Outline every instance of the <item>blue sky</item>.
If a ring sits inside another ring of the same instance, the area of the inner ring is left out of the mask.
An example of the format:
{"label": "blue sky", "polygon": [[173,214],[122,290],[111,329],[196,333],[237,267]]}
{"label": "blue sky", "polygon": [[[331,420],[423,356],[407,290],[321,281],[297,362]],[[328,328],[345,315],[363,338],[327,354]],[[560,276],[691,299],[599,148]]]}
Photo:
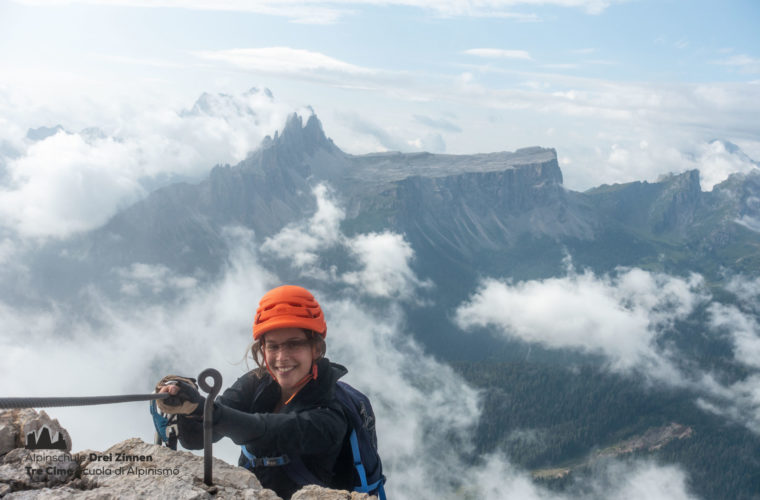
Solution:
{"label": "blue sky", "polygon": [[[170,175],[201,177],[213,164],[238,161],[264,137],[283,125],[288,112],[317,113],[327,134],[345,151],[356,154],[387,150],[418,151],[459,154],[511,150],[536,145],[556,148],[568,188],[582,190],[604,183],[657,179],[662,174],[698,168],[706,190],[730,174],[754,168],[748,158],[731,154],[713,138],[735,142],[750,158],[760,159],[760,3],[755,1],[651,0],[363,0],[359,1],[261,0],[0,0],[0,146],[0,163],[13,183],[0,195],[0,210],[45,211],[44,207],[18,207],[46,195],[44,190],[67,184],[64,175],[81,175],[83,166],[124,190],[110,196],[121,206],[145,194],[147,178]],[[27,128],[58,125],[75,135],[84,128],[97,127],[112,141],[130,146],[136,157],[124,162],[122,150],[114,172],[105,143],[72,146],[73,137],[43,146],[25,139]],[[189,122],[183,114],[203,92],[228,94],[233,101]],[[66,160],[53,174],[62,178],[41,182],[36,175],[54,175],[40,162]],[[251,87],[271,89],[274,99],[245,97]],[[256,107],[254,122],[240,109]]]}

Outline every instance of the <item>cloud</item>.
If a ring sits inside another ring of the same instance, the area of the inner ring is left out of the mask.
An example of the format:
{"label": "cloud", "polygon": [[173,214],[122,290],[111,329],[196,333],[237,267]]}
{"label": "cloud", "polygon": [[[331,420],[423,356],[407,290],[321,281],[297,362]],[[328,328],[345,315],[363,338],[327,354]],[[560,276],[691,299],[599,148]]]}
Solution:
{"label": "cloud", "polygon": [[152,265],[141,263],[134,263],[129,267],[115,270],[121,281],[121,293],[126,295],[143,296],[151,294],[156,295],[168,291],[178,292],[195,287],[199,283],[196,278],[188,276],[177,276],[172,273],[170,269],[162,265]]}
{"label": "cloud", "polygon": [[[401,235],[390,232],[358,234],[350,238],[341,232],[340,225],[346,214],[338,204],[329,188],[324,183],[314,187],[313,193],[317,200],[317,212],[307,220],[288,225],[275,235],[266,239],[261,247],[262,253],[280,260],[286,260],[303,275],[330,282],[352,285],[359,295],[380,298],[409,300],[418,289],[430,287],[430,282],[420,280],[410,267],[415,255],[410,245]],[[340,266],[332,265],[326,269],[320,255],[330,249],[342,249],[354,262],[343,262]]]}
{"label": "cloud", "polygon": [[704,394],[697,399],[697,405],[704,410],[720,416],[744,426],[760,436],[760,374],[752,373],[745,378],[729,384],[721,383],[711,376],[704,376],[699,385]]}
{"label": "cloud", "polygon": [[280,259],[290,259],[293,267],[305,270],[307,274],[315,274],[322,279],[328,277],[320,271],[317,265],[320,251],[339,245],[343,237],[340,231],[340,224],[346,213],[330,197],[329,189],[326,184],[319,184],[313,189],[313,193],[317,200],[317,211],[309,220],[289,225],[273,236],[266,239],[261,248],[262,252]]}
{"label": "cloud", "polygon": [[671,465],[662,465],[648,461],[642,461],[627,467],[617,462],[606,466],[596,476],[593,481],[594,498],[613,498],[621,500],[635,500],[645,498],[653,500],[684,500],[697,498],[689,490],[687,475],[679,467]]}
{"label": "cloud", "polygon": [[580,65],[576,63],[548,63],[541,66],[551,69],[568,70],[572,70],[580,68]]}
{"label": "cloud", "polygon": [[689,45],[689,41],[686,39],[680,39],[674,43],[674,47],[680,50],[686,49]]}
{"label": "cloud", "polygon": [[[4,334],[0,339],[5,358],[0,370],[0,394],[61,395],[147,393],[164,373],[195,374],[209,365],[221,370],[227,387],[246,370],[238,362],[250,338],[250,326],[257,301],[268,288],[281,284],[279,279],[259,263],[254,235],[248,230],[229,228],[226,233],[232,252],[220,280],[194,287],[178,286],[179,300],[157,300],[152,287],[157,280],[186,284],[191,279],[154,266],[136,265],[120,273],[127,284],[139,281],[142,286],[125,290],[131,301],[111,300],[94,290],[89,293],[87,318],[62,306],[39,310],[20,310],[0,303],[0,321]],[[404,330],[401,311],[394,303],[378,310],[341,292],[333,297],[318,289],[312,289],[325,309],[329,325],[328,356],[349,366],[348,381],[371,396],[377,417],[381,452],[390,482],[389,493],[395,498],[423,498],[432,491],[451,493],[449,477],[453,470],[469,471],[459,457],[460,450],[469,445],[468,433],[479,415],[479,395],[450,369],[425,353]],[[152,424],[144,403],[84,408],[58,408],[50,411],[71,432],[75,449],[104,449],[120,439],[135,436],[152,441]],[[214,446],[215,455],[236,464],[239,448],[225,439]],[[134,313],[134,298],[142,299],[139,315]],[[35,366],[33,377],[29,375],[29,366]]]}
{"label": "cloud", "polygon": [[500,59],[515,59],[530,60],[532,59],[529,53],[523,50],[512,50],[489,48],[476,48],[463,51],[464,54],[485,58]]}
{"label": "cloud", "polygon": [[184,0],[180,2],[167,0],[14,0],[18,3],[42,6],[80,4],[111,6],[145,7],[248,12],[289,18],[292,22],[308,24],[333,24],[354,13],[354,9],[369,6],[396,6],[413,7],[432,11],[441,16],[454,17],[484,17],[511,18],[519,20],[536,20],[535,14],[516,13],[505,9],[524,6],[551,5],[568,8],[579,8],[590,14],[600,14],[616,0],[543,0],[539,2],[535,0],[492,0],[488,2],[473,2],[466,0],[448,0],[443,2],[434,0],[330,0],[320,1],[298,0],[220,0],[213,2],[202,0]]}
{"label": "cloud", "polygon": [[[737,223],[751,230],[756,232],[760,232],[760,218],[751,216],[746,214],[736,220]],[[753,197],[752,201],[755,206],[760,205],[760,199],[754,198]]]}
{"label": "cloud", "polygon": [[636,370],[646,374],[669,379],[678,379],[680,376],[667,358],[661,354],[657,344],[658,336],[676,320],[687,317],[705,297],[702,278],[695,275],[685,279],[652,273],[639,269],[620,269],[616,276],[597,276],[589,271],[579,274],[572,273],[567,277],[515,283],[486,280],[467,302],[459,306],[455,313],[455,321],[463,329],[496,327],[491,330],[495,334],[559,349],[571,349],[604,356],[613,370],[624,372]]}
{"label": "cloud", "polygon": [[381,148],[386,151],[404,151],[408,149],[409,145],[403,140],[392,135],[383,127],[372,122],[367,119],[356,114],[342,114],[342,119],[346,122],[348,127],[356,134],[371,136]]}
{"label": "cloud", "polygon": [[[461,79],[450,72],[459,68],[445,68],[436,72],[421,67],[405,71],[366,66],[362,61],[336,57],[324,52],[286,47],[262,47],[196,52],[205,77],[212,79],[245,79],[253,73],[283,78],[301,85],[325,86],[325,92],[300,92],[334,110],[335,118],[330,126],[330,110],[324,118],[339,146],[355,154],[390,150],[479,153],[533,145],[549,126],[558,131],[551,139],[551,146],[573,161],[573,168],[564,172],[565,186],[579,191],[603,184],[645,180],[654,182],[663,174],[702,167],[696,159],[705,153],[705,172],[720,172],[722,161],[701,148],[714,138],[757,145],[760,110],[760,86],[746,83],[714,82],[690,83],[631,82],[573,76],[550,71],[516,72],[493,63],[499,60],[472,57],[472,61],[486,64],[465,66],[468,77]],[[9,71],[16,92],[33,93],[28,102],[11,111],[21,120],[44,101],[39,95],[51,92],[67,95],[55,99],[54,108],[67,107],[66,98],[87,88],[97,93],[103,83],[77,81],[63,87],[39,89],[39,81],[60,81],[59,75],[32,74]],[[415,118],[423,115],[419,103],[433,103],[462,117],[454,124],[466,133],[455,133],[439,121],[438,135],[417,124],[433,127],[433,123]],[[505,115],[509,132],[483,126],[482,113]],[[65,112],[49,113],[70,120],[93,113],[71,108]],[[239,152],[237,145],[254,136],[239,134],[242,139],[220,153]],[[157,123],[148,113],[130,122],[144,124]],[[193,144],[184,144],[186,148],[205,143],[208,138],[192,136]],[[112,108],[125,105],[108,103],[103,107],[115,115],[124,110]],[[113,137],[120,124],[100,127]],[[355,98],[370,107],[356,113]],[[757,229],[757,221],[749,217],[742,222]],[[214,138],[219,129],[209,126],[205,131]],[[70,131],[85,127],[62,123]],[[237,134],[245,128],[230,127],[229,133]],[[60,120],[28,125],[56,125]],[[538,82],[531,88],[524,88],[525,81]],[[638,147],[643,140],[650,146],[644,150]],[[372,97],[358,99],[356,93]],[[168,163],[175,157],[168,153]]]}
{"label": "cloud", "polygon": [[633,461],[625,463],[613,461],[597,466],[589,476],[572,484],[563,492],[553,491],[539,486],[532,481],[529,475],[510,464],[508,458],[498,454],[484,456],[482,461],[459,473],[466,479],[458,490],[468,498],[475,498],[487,500],[499,500],[505,498],[513,498],[523,500],[581,500],[611,498],[622,500],[637,500],[643,498],[655,500],[684,500],[698,498],[690,492],[687,473],[678,466],[658,464],[647,460]]}
{"label": "cloud", "polygon": [[436,119],[427,116],[419,115],[413,115],[414,120],[427,126],[447,132],[462,132],[461,127],[449,120],[444,118]]}
{"label": "cloud", "polygon": [[749,367],[760,369],[760,326],[755,314],[745,313],[735,306],[713,303],[708,310],[710,314],[710,326],[717,331],[724,331],[732,340],[734,347],[734,356],[735,360]]}
{"label": "cloud", "polygon": [[[351,135],[368,137],[372,140],[368,149],[374,152],[381,151],[385,152],[390,151],[408,152],[419,151],[442,153],[446,151],[446,142],[440,133],[421,133],[417,130],[406,128],[402,129],[398,122],[387,128],[355,113],[341,113],[339,118],[351,132]],[[425,125],[435,128],[442,129],[446,128],[452,129],[457,126],[445,120],[434,120],[415,114],[414,120]]]}
{"label": "cloud", "polygon": [[[760,434],[760,326],[756,301],[760,287],[756,281],[739,276],[733,278],[727,288],[738,296],[740,305],[726,304],[713,300],[699,275],[682,278],[636,269],[619,269],[615,275],[597,276],[589,272],[578,275],[571,271],[567,277],[513,283],[487,279],[471,297],[457,308],[454,319],[463,329],[488,328],[492,334],[556,349],[568,349],[602,356],[611,371],[643,374],[648,380],[691,391],[699,408],[740,424],[755,433]],[[663,336],[673,328],[674,322],[688,318],[702,306],[706,306],[705,335],[716,340],[727,339],[733,348],[733,358],[726,361],[742,364],[745,375],[709,371],[671,344],[662,342]]]}
{"label": "cloud", "polygon": [[737,154],[737,151],[728,150],[724,141],[712,141],[702,145],[698,149],[698,155],[696,162],[700,171],[700,182],[703,191],[712,191],[713,187],[726,179],[731,175],[735,173],[747,173],[753,171],[758,171],[757,164],[748,157],[742,153]]}
{"label": "cloud", "polygon": [[82,136],[60,132],[54,136],[29,146],[24,157],[9,162],[10,177],[8,186],[0,192],[0,214],[3,226],[16,228],[22,234],[32,236],[64,236],[74,232],[87,230],[103,223],[120,207],[137,200],[145,194],[137,179],[127,173],[139,166],[134,163],[135,153],[131,145],[108,139],[92,144],[87,143]]}
{"label": "cloud", "polygon": [[760,314],[760,277],[752,279],[740,275],[732,277],[726,287],[726,289],[736,295],[742,305],[750,308]]}
{"label": "cloud", "polygon": [[747,375],[730,377],[720,376],[709,373],[694,374],[694,386],[700,394],[697,403],[704,410],[721,416],[746,427],[755,433],[760,435],[760,347],[760,308],[757,304],[757,298],[760,293],[760,285],[757,279],[752,279],[741,276],[734,276],[725,288],[734,294],[739,301],[735,304],[711,303],[707,309],[708,317],[707,324],[712,335],[720,335],[730,340],[733,350],[733,361],[742,365]]}
{"label": "cloud", "polygon": [[[255,235],[243,228],[228,228],[225,232],[231,252],[223,275],[217,280],[196,287],[178,286],[179,300],[157,300],[152,287],[156,279],[181,284],[190,279],[155,266],[135,265],[121,273],[127,284],[138,280],[141,286],[127,292],[130,300],[141,299],[140,313],[118,298],[109,299],[95,289],[89,291],[87,316],[60,304],[38,309],[16,309],[0,302],[0,325],[4,333],[0,340],[5,359],[0,368],[0,394],[30,396],[145,393],[167,372],[193,376],[208,366],[221,370],[226,388],[247,369],[238,362],[250,338],[250,326],[257,302],[267,289],[282,283],[259,259]],[[332,294],[318,288],[312,290],[325,309],[328,326],[328,357],[349,367],[347,381],[370,396],[377,418],[380,451],[388,478],[389,497],[404,499],[453,497],[464,492],[472,492],[474,498],[499,499],[507,495],[523,498],[550,499],[589,498],[581,493],[559,494],[532,483],[528,473],[515,467],[502,455],[489,455],[474,463],[462,457],[472,446],[471,434],[480,416],[480,393],[466,384],[453,370],[426,353],[407,330],[399,300],[379,306],[348,292],[351,288]],[[123,438],[136,436],[150,442],[154,431],[145,404],[124,404],[82,408],[56,408],[49,411],[72,435],[74,449],[104,449]],[[624,480],[613,481],[604,470],[594,487],[600,497],[635,498],[625,492],[667,492],[674,498],[685,498],[684,473],[675,467],[633,463],[615,470]],[[226,439],[214,444],[215,456],[236,464],[239,448]],[[410,297],[410,291],[396,297]]]}
{"label": "cloud", "polygon": [[[488,108],[491,113],[508,113],[511,122],[520,124],[511,140],[520,144],[532,144],[550,126],[564,133],[552,137],[552,145],[564,155],[574,159],[574,167],[565,172],[565,185],[571,189],[583,190],[599,185],[646,180],[654,183],[663,174],[697,168],[719,173],[722,167],[706,148],[715,138],[744,143],[750,151],[757,142],[756,133],[760,111],[760,87],[738,83],[678,83],[672,84],[623,82],[550,73],[516,71],[490,66],[467,66],[466,78],[452,79],[448,87],[431,90],[436,102],[465,102],[477,108]],[[472,149],[473,134],[466,137],[447,137],[448,149],[454,151]],[[500,76],[501,84],[494,84],[494,75]],[[639,148],[643,140],[649,145],[646,149]],[[629,155],[613,155],[613,149]],[[525,81],[532,82],[529,88],[523,87]],[[492,149],[504,148],[493,144]]]}
{"label": "cloud", "polygon": [[[596,157],[605,164],[606,170],[603,176],[608,178],[606,183],[631,182],[644,179],[652,181],[656,181],[668,172],[680,173],[689,170],[699,170],[701,191],[712,191],[715,186],[724,181],[732,174],[745,174],[758,170],[756,162],[743,153],[727,149],[725,142],[714,140],[690,144],[683,150],[679,149],[673,144],[664,144],[661,138],[652,138],[642,139],[636,144],[631,136],[624,144],[614,142],[605,146],[597,146]],[[749,215],[741,221],[751,229],[754,221]],[[639,165],[639,170],[635,172],[631,169],[633,165]]]}
{"label": "cloud", "polygon": [[194,52],[194,55],[204,59],[224,62],[248,70],[273,74],[286,75],[300,75],[306,72],[313,74],[324,72],[354,75],[367,75],[375,73],[375,71],[338,60],[320,53],[306,50],[286,47],[268,47],[266,48],[247,48],[212,51],[202,51]]}
{"label": "cloud", "polygon": [[414,256],[414,251],[402,235],[386,231],[382,233],[361,234],[348,240],[347,245],[351,253],[361,264],[361,270],[344,274],[341,279],[370,296],[411,300],[418,288],[432,286],[431,282],[419,280],[411,268],[410,263]]}
{"label": "cloud", "polygon": [[4,175],[0,177],[0,225],[13,230],[24,237],[65,237],[73,233],[92,229],[103,224],[118,210],[144,197],[151,189],[176,179],[201,179],[215,164],[239,162],[267,136],[283,124],[293,110],[289,105],[275,101],[269,91],[253,89],[239,95],[220,95],[204,94],[191,109],[179,110],[164,108],[141,109],[136,116],[128,115],[111,124],[102,124],[98,130],[88,128],[76,133],[63,130],[37,141],[20,135],[21,126],[14,127],[16,134],[10,138],[16,154],[3,156]]}
{"label": "cloud", "polygon": [[[84,290],[87,311],[74,309],[70,305],[54,304],[43,308],[19,309],[0,303],[0,322],[3,332],[0,342],[4,355],[1,373],[0,393],[36,396],[146,393],[151,391],[153,385],[164,373],[180,373],[194,376],[205,367],[214,366],[222,372],[228,384],[241,374],[241,366],[233,364],[242,358],[249,335],[254,304],[272,283],[266,280],[272,276],[259,266],[246,241],[250,241],[234,231],[229,231],[230,245],[236,248],[227,266],[225,279],[199,287],[180,286],[180,299],[176,301],[157,300],[152,290],[141,287],[134,291],[127,290],[129,300],[109,299],[96,289]],[[51,411],[71,433],[75,449],[104,449],[119,440],[136,435],[151,443],[153,430],[144,404],[125,404],[90,408],[59,408]],[[135,274],[155,276],[155,268],[136,266],[127,281],[132,281]],[[183,285],[191,278],[178,276],[160,269],[161,277]],[[135,297],[143,299],[136,307]]]}
{"label": "cloud", "polygon": [[330,339],[329,354],[333,359],[347,364],[349,370],[348,381],[370,395],[378,420],[379,446],[386,474],[389,478],[389,496],[404,498],[425,498],[438,493],[445,494],[458,471],[466,472],[468,468],[461,460],[456,450],[470,447],[469,434],[479,415],[479,394],[465,383],[448,367],[439,363],[421,349],[404,330],[402,316],[395,305],[373,314],[372,309],[354,300],[328,301],[326,315]]}
{"label": "cloud", "polygon": [[713,64],[722,65],[737,68],[741,73],[750,74],[760,74],[760,58],[749,56],[745,54],[736,54],[725,59],[717,61],[713,61]]}

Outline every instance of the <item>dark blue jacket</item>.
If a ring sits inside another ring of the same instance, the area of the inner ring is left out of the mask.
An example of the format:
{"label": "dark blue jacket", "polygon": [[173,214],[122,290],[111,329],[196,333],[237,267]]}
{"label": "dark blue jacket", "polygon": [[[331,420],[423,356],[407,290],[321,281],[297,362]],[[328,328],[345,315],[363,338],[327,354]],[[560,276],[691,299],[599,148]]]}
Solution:
{"label": "dark blue jacket", "polygon": [[[264,369],[250,371],[241,377],[215,401],[214,418],[214,442],[227,436],[237,444],[246,445],[248,451],[257,457],[277,457],[286,455],[291,459],[300,458],[309,470],[325,486],[345,488],[345,478],[335,477],[336,462],[345,460],[341,455],[348,431],[348,422],[341,405],[334,396],[335,384],[348,370],[324,358],[317,361],[318,379],[309,381],[296,395],[291,402],[280,409],[278,413],[271,413],[280,399],[280,387]],[[288,474],[282,466],[260,466],[252,469],[263,486],[273,490],[285,500],[301,487]],[[178,418],[179,441],[185,449],[199,449],[203,447],[202,415],[191,415]],[[246,466],[248,459],[241,453],[239,465]]]}

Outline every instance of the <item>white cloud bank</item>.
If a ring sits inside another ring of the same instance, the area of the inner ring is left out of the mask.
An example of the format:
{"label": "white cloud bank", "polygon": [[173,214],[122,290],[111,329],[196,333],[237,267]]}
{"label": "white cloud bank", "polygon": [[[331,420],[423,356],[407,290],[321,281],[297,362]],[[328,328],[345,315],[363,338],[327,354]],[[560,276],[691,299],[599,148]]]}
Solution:
{"label": "white cloud bank", "polygon": [[[760,85],[733,83],[685,83],[663,84],[631,82],[572,76],[542,71],[515,71],[489,60],[487,64],[467,67],[457,78],[452,77],[446,90],[431,91],[439,102],[464,101],[477,108],[487,107],[498,124],[511,132],[511,142],[523,145],[546,142],[557,149],[561,157],[565,183],[570,189],[583,190],[599,185],[647,180],[653,182],[664,174],[696,169],[702,173],[703,189],[707,191],[732,173],[750,171],[754,165],[751,159],[727,150],[718,139],[740,144],[754,154],[758,144],[756,131],[760,114]],[[465,150],[483,139],[468,132],[480,125],[466,119],[466,135],[444,135],[449,151]],[[488,136],[488,126],[479,126],[484,138]]]}
{"label": "white cloud bank", "polygon": [[[93,322],[55,305],[45,310],[18,310],[0,303],[0,344],[5,358],[0,370],[0,394],[33,396],[136,393],[147,392],[165,372],[193,375],[212,365],[223,373],[226,388],[246,370],[237,362],[251,337],[250,325],[258,300],[268,288],[281,284],[279,278],[260,263],[253,234],[243,229],[231,229],[226,232],[232,250],[223,278],[200,287],[187,287],[189,277],[178,276],[163,268],[135,265],[120,273],[128,288],[130,300],[140,293],[145,302],[139,313],[119,301],[105,300],[92,290],[88,307]],[[479,394],[449,368],[424,352],[406,331],[398,300],[372,309],[359,295],[342,293],[336,298],[318,289],[312,290],[325,308],[328,325],[328,355],[332,360],[346,364],[350,371],[346,380],[370,396],[377,416],[380,451],[388,480],[388,497],[400,499],[455,498],[463,492],[487,500],[506,498],[549,499],[591,498],[586,494],[558,494],[533,484],[528,473],[514,467],[503,456],[489,456],[474,464],[464,461],[461,453],[471,448],[471,433],[480,417]],[[117,441],[134,436],[152,440],[152,423],[145,404],[128,404],[49,410],[70,432],[76,449],[104,449]],[[683,471],[675,467],[636,462],[599,471],[591,485],[595,498],[653,498],[690,498]],[[168,302],[155,301],[155,279],[168,283],[180,294],[180,300]],[[214,445],[215,455],[235,464],[240,448],[225,440]],[[407,280],[409,291],[396,297],[411,297],[415,280]]]}
{"label": "white cloud bank", "polygon": [[[556,349],[568,349],[601,356],[612,371],[641,374],[647,380],[693,391],[698,406],[738,423],[760,435],[760,326],[758,322],[756,300],[759,289],[757,281],[737,275],[727,287],[740,299],[740,306],[714,302],[699,275],[682,278],[636,269],[618,269],[615,275],[597,276],[590,272],[579,274],[571,272],[565,277],[515,283],[485,280],[477,291],[455,311],[455,320],[462,329],[487,328],[492,334]],[[707,371],[692,363],[674,346],[660,341],[676,321],[686,318],[700,306],[707,306],[707,335],[728,339],[733,347],[733,361],[748,369],[747,375],[727,382],[724,375]]]}
{"label": "white cloud bank", "polygon": [[[740,150],[735,150],[725,142],[717,140],[692,144],[690,149],[680,150],[672,144],[665,145],[661,141],[651,142],[643,140],[637,144],[622,144],[614,143],[606,148],[597,148],[597,156],[610,167],[609,173],[618,176],[618,181],[654,180],[666,172],[679,173],[688,170],[698,170],[700,174],[700,186],[703,192],[711,192],[716,185],[726,180],[731,174],[745,174],[759,170],[756,162]],[[636,178],[631,170],[631,165],[641,165],[644,169],[637,174],[641,177]]]}
{"label": "white cloud bank", "polygon": [[529,52],[524,50],[485,48],[477,48],[473,49],[469,49],[462,52],[465,54],[484,58],[503,59],[519,59],[528,60],[532,59]]}
{"label": "white cloud bank", "polygon": [[[277,259],[290,261],[291,266],[299,270],[303,275],[317,278],[324,281],[347,284],[351,286],[361,295],[379,298],[411,300],[419,289],[431,287],[431,282],[418,279],[411,267],[415,252],[402,235],[387,231],[380,233],[369,233],[348,237],[341,232],[340,225],[346,214],[325,184],[318,184],[313,191],[317,201],[317,211],[310,219],[286,226],[277,234],[265,240],[261,248],[262,252]],[[358,269],[340,273],[335,266],[325,270],[320,263],[320,254],[326,250],[336,248],[346,251],[358,263]]]}
{"label": "white cloud bank", "polygon": [[353,13],[354,8],[368,6],[394,6],[415,7],[432,11],[439,15],[450,17],[502,17],[533,20],[534,16],[512,12],[508,10],[516,7],[550,5],[569,8],[579,8],[590,14],[599,14],[617,0],[495,0],[485,1],[453,0],[326,0],[319,1],[303,0],[218,0],[211,2],[203,0],[13,0],[19,3],[34,5],[57,5],[82,4],[110,6],[148,7],[247,12],[286,17],[297,23],[312,24],[332,24]]}
{"label": "white cloud bank", "polygon": [[760,171],[756,162],[740,151],[736,152],[729,150],[724,142],[720,141],[714,141],[701,145],[698,150],[698,155],[696,159],[696,164],[700,171],[700,183],[703,191],[712,191],[714,186],[727,179],[730,175],[735,173],[744,174],[755,171]]}
{"label": "white cloud bank", "polygon": [[166,108],[145,110],[103,128],[109,132],[92,129],[69,133],[64,130],[38,141],[27,138],[19,125],[9,129],[11,136],[0,138],[13,144],[14,153],[0,156],[6,174],[0,177],[0,226],[13,230],[23,237],[65,237],[76,232],[90,230],[104,223],[120,209],[142,198],[152,187],[173,178],[197,179],[206,174],[216,164],[238,162],[258,146],[263,137],[282,127],[292,108],[274,100],[269,92],[254,89],[239,95],[203,95],[190,110],[179,111]]}
{"label": "white cloud bank", "polygon": [[455,318],[458,325],[463,328],[481,327],[494,328],[494,333],[552,348],[567,348],[605,356],[613,370],[626,372],[637,369],[645,373],[658,373],[662,376],[672,375],[672,369],[656,345],[658,335],[674,321],[686,317],[703,298],[699,291],[704,282],[696,274],[687,280],[631,268],[613,276],[598,277],[590,272],[543,280],[522,282],[514,284],[487,279],[469,301],[457,308]]}
{"label": "white cloud bank", "polygon": [[331,73],[344,73],[352,75],[373,74],[373,70],[354,65],[328,56],[318,52],[287,47],[268,47],[264,48],[246,48],[212,51],[202,51],[193,53],[203,59],[225,62],[245,69],[274,74],[301,75],[305,72],[317,73],[323,71]]}

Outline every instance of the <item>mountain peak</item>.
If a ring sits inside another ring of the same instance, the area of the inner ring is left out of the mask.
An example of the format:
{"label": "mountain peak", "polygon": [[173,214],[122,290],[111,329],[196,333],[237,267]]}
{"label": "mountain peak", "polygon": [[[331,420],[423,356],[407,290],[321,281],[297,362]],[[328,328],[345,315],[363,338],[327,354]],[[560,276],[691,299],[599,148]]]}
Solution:
{"label": "mountain peak", "polygon": [[719,144],[729,153],[735,154],[742,151],[736,144],[726,140],[714,139],[708,142],[712,145]]}
{"label": "mountain peak", "polygon": [[61,131],[67,132],[62,125],[58,124],[53,127],[46,127],[44,126],[36,128],[32,128],[28,129],[26,136],[28,140],[35,141],[41,141],[56,134]]}
{"label": "mountain peak", "polygon": [[715,139],[708,142],[711,147],[720,149],[744,162],[752,164],[757,167],[760,167],[760,163],[748,155],[737,145],[727,140]]}
{"label": "mountain peak", "polygon": [[285,125],[281,133],[275,132],[274,140],[268,137],[263,142],[264,147],[274,146],[279,147],[296,148],[307,153],[311,153],[319,149],[332,150],[337,148],[331,140],[327,138],[323,130],[322,124],[315,114],[310,114],[304,126],[304,121],[302,116],[296,113],[292,113],[288,117]]}

